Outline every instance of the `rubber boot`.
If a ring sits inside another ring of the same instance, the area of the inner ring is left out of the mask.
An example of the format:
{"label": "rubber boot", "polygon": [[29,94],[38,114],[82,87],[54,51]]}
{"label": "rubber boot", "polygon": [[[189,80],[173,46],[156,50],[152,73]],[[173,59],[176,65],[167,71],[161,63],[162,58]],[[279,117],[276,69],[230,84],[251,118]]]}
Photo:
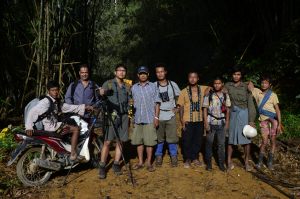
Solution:
{"label": "rubber boot", "polygon": [[259,169],[261,169],[261,167],[263,164],[264,153],[259,153],[258,159],[258,163],[256,164],[256,168]]}
{"label": "rubber boot", "polygon": [[268,169],[273,170],[274,170],[273,164],[273,160],[274,154],[273,153],[269,153],[268,158],[268,162],[267,163]]}

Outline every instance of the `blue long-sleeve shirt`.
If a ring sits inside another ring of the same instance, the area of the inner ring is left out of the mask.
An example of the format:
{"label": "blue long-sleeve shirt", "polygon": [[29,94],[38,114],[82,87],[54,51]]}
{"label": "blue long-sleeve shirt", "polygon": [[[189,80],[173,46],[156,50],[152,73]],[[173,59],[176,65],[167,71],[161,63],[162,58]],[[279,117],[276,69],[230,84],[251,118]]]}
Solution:
{"label": "blue long-sleeve shirt", "polygon": [[77,85],[75,89],[73,99],[74,97],[74,104],[72,101],[71,91],[74,83],[73,81],[69,86],[65,95],[65,103],[70,104],[80,105],[79,104],[91,105],[95,104],[97,96],[98,95],[96,91],[95,93],[95,89],[99,87],[94,82],[94,84],[89,80],[88,86],[84,88],[83,84],[82,83],[79,79]]}

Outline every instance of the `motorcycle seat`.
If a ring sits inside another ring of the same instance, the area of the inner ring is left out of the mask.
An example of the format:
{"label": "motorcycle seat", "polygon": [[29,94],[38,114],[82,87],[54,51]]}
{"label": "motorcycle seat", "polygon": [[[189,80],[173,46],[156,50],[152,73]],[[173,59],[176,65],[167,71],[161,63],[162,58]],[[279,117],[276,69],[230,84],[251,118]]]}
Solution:
{"label": "motorcycle seat", "polygon": [[48,131],[40,130],[36,130],[33,132],[33,136],[42,136],[53,137],[62,139],[63,137],[63,136],[59,134],[54,131]]}

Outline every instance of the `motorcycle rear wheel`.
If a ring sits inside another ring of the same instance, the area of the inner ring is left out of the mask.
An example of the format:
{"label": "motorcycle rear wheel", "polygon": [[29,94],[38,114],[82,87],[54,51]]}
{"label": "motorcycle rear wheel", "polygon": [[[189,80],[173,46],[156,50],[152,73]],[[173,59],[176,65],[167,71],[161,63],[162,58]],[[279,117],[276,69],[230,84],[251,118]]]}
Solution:
{"label": "motorcycle rear wheel", "polygon": [[41,151],[41,147],[34,147],[29,149],[21,156],[21,157],[18,161],[16,169],[17,171],[17,175],[21,182],[26,186],[39,186],[44,184],[48,181],[52,174],[52,172],[46,169],[40,167],[32,161],[36,158],[40,158]]}

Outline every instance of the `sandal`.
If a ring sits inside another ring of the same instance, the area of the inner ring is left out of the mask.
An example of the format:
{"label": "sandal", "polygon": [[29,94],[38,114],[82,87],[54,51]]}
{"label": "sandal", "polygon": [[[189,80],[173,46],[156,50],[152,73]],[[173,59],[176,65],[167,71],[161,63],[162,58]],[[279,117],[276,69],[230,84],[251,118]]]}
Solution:
{"label": "sandal", "polygon": [[230,163],[228,163],[227,171],[228,170],[233,170],[235,166],[234,166],[232,162]]}
{"label": "sandal", "polygon": [[135,164],[132,168],[134,170],[138,170],[143,168],[145,166],[142,164],[137,164],[139,163]]}
{"label": "sandal", "polygon": [[149,165],[148,164],[147,169],[149,172],[154,172],[155,171],[155,167],[154,169],[153,165]]}
{"label": "sandal", "polygon": [[83,160],[84,158],[85,157],[76,154],[74,155],[70,155],[69,159],[71,160],[69,161],[75,162],[79,162]]}
{"label": "sandal", "polygon": [[245,164],[245,170],[248,172],[252,171],[252,169],[250,165],[249,164]]}

